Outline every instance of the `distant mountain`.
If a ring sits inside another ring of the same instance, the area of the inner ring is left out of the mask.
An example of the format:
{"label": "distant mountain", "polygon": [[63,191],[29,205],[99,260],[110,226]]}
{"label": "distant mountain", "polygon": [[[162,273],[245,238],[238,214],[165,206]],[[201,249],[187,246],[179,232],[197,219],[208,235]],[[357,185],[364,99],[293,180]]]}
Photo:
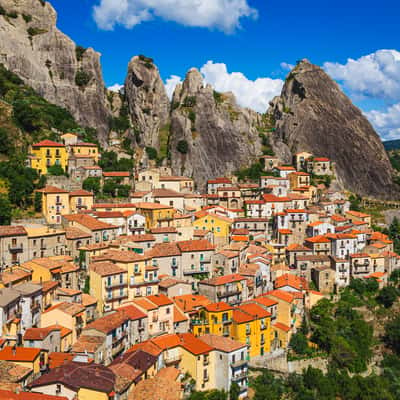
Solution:
{"label": "distant mountain", "polygon": [[400,193],[397,186],[393,184],[393,170],[387,154],[380,138],[363,114],[342,91],[336,82],[331,79],[322,69],[306,60],[302,60],[287,76],[281,95],[273,100],[268,112],[275,121],[275,128],[274,141],[284,143],[289,151],[289,155],[301,151],[308,151],[316,155],[330,158],[334,162],[338,180],[347,189],[360,195],[384,198],[398,197]]}
{"label": "distant mountain", "polygon": [[388,151],[392,150],[396,150],[400,149],[400,140],[391,140],[389,141],[384,141],[383,144],[386,150]]}

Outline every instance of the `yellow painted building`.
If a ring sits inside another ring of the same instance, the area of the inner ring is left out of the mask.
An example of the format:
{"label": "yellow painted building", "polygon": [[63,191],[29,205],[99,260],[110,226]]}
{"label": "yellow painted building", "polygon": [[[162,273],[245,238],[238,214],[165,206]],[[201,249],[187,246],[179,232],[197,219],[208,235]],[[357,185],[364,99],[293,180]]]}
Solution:
{"label": "yellow painted building", "polygon": [[233,312],[233,308],[226,303],[222,302],[212,303],[203,307],[191,320],[192,330],[193,333],[196,337],[205,334],[210,334],[226,336],[230,336],[232,323]]}
{"label": "yellow painted building", "polygon": [[94,194],[90,192],[83,190],[78,190],[69,193],[69,205],[70,213],[77,213],[83,210],[90,210],[92,207],[94,203]]}
{"label": "yellow painted building", "polygon": [[91,264],[89,273],[90,285],[90,295],[97,299],[97,308],[100,313],[118,308],[122,302],[128,300],[128,292],[127,271],[116,265],[108,261],[104,261]]}
{"label": "yellow painted building", "polygon": [[60,325],[65,328],[71,331],[72,335],[71,339],[73,344],[79,336],[86,325],[86,318],[85,307],[77,303],[62,302],[54,305],[49,308],[42,313],[41,318],[41,327],[48,327],[56,325]]}
{"label": "yellow painted building", "polygon": [[175,211],[174,207],[155,203],[141,202],[136,204],[136,209],[138,213],[144,216],[146,220],[145,224],[147,230],[154,228],[159,227],[163,221],[173,220]]}
{"label": "yellow painted building", "polygon": [[132,251],[123,251],[110,249],[99,256],[93,258],[93,262],[112,262],[113,264],[127,272],[127,277],[128,297],[130,301],[138,297],[143,297],[152,294],[158,294],[158,285],[159,281],[158,276],[158,267],[154,264],[151,256],[136,253]]}
{"label": "yellow painted building", "polygon": [[48,224],[61,224],[62,220],[62,215],[70,214],[70,208],[69,191],[52,186],[46,186],[45,188],[38,190],[42,195],[42,212]]}
{"label": "yellow painted building", "polygon": [[99,158],[99,153],[98,146],[93,143],[80,142],[73,144],[70,146],[70,150],[73,155],[82,155],[92,157],[95,161],[97,165]]}
{"label": "yellow painted building", "polygon": [[63,169],[65,171],[67,167],[68,158],[68,154],[66,148],[64,144],[55,142],[50,140],[43,140],[43,141],[33,144],[30,151],[31,155],[29,158],[30,163],[30,167],[36,170],[41,174],[47,174],[48,170],[48,167],[55,165],[60,165]]}
{"label": "yellow painted building", "polygon": [[232,219],[214,214],[206,214],[192,223],[194,227],[201,230],[205,230],[213,232],[215,237],[220,237],[229,238],[230,228],[233,222]]}
{"label": "yellow painted building", "polygon": [[8,361],[21,366],[32,369],[33,374],[39,374],[41,365],[43,366],[47,365],[47,352],[36,348],[16,347],[7,346],[0,350],[0,360]]}
{"label": "yellow painted building", "polygon": [[243,304],[235,309],[233,313],[233,322],[231,330],[231,338],[248,345],[248,353],[249,357],[261,356],[270,352],[271,348],[271,342],[273,338],[271,327],[271,314],[260,306],[252,303]]}
{"label": "yellow painted building", "polygon": [[248,345],[248,353],[249,357],[259,356],[270,352],[273,336],[271,328],[271,314],[260,306],[252,303],[244,304],[236,308],[231,307],[225,303],[221,302],[207,305],[202,308],[192,317],[191,324],[192,333],[196,336],[200,336],[204,334],[212,334],[229,337],[242,343]]}

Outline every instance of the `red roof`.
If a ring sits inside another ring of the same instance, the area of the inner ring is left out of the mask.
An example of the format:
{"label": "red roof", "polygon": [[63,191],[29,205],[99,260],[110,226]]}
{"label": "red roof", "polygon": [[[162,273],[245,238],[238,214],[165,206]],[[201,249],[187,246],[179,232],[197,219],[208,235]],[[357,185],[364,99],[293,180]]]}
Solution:
{"label": "red roof", "polygon": [[4,390],[0,389],[0,399],[3,400],[68,400],[68,397],[58,396],[49,395],[41,393],[22,392],[16,393],[12,391]]}
{"label": "red roof", "polygon": [[130,172],[120,171],[117,171],[113,172],[103,172],[103,176],[106,177],[128,177],[130,176]]}
{"label": "red roof", "polygon": [[29,362],[33,362],[40,354],[41,350],[37,348],[14,347],[10,346],[7,346],[0,351],[0,360],[13,361]]}
{"label": "red roof", "polygon": [[284,274],[276,278],[275,283],[275,288],[280,288],[285,286],[289,286],[294,288],[298,290],[308,289],[308,283],[306,279],[295,275],[289,274]]}
{"label": "red roof", "polygon": [[328,162],[331,160],[328,158],[322,157],[321,157],[314,158],[314,161],[319,162]]}
{"label": "red roof", "polygon": [[226,275],[212,278],[212,279],[200,281],[202,283],[214,286],[224,285],[225,284],[234,282],[238,282],[246,279],[246,278],[239,274],[229,274],[231,275]]}
{"label": "red roof", "polygon": [[289,332],[290,331],[290,327],[282,323],[278,322],[276,322],[273,326],[274,328],[282,330],[286,332]]}
{"label": "red roof", "polygon": [[182,252],[187,252],[204,251],[213,250],[216,248],[215,247],[212,243],[205,239],[200,239],[202,240],[190,240],[177,242],[177,245]]}
{"label": "red roof", "polygon": [[44,140],[42,141],[41,141],[32,145],[32,147],[65,147],[65,145],[61,143],[59,143],[49,140]]}
{"label": "red roof", "polygon": [[216,303],[212,303],[204,306],[205,309],[210,312],[214,312],[227,311],[232,309],[232,307],[226,303],[224,302],[218,302]]}

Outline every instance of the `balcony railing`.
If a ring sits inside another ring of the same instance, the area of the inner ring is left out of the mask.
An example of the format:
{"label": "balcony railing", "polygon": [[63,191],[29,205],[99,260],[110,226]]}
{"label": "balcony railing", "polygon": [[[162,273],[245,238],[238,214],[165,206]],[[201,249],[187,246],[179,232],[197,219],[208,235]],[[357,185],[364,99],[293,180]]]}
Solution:
{"label": "balcony railing", "polygon": [[122,282],[122,284],[119,280],[118,282],[106,282],[105,286],[107,287],[105,288],[114,288],[123,287],[127,287],[127,282]]}
{"label": "balcony railing", "polygon": [[209,273],[208,269],[204,268],[196,268],[192,269],[190,268],[188,269],[184,269],[183,272],[184,275],[198,274],[202,274]]}
{"label": "balcony railing", "polygon": [[22,253],[23,251],[23,244],[16,245],[18,244],[12,245],[12,244],[8,246],[9,252],[12,253]]}
{"label": "balcony railing", "polygon": [[236,382],[241,380],[247,378],[248,375],[247,370],[238,374],[233,375],[232,377],[232,381]]}
{"label": "balcony railing", "polygon": [[235,369],[236,368],[238,368],[244,366],[248,364],[248,361],[244,359],[243,360],[239,360],[231,363],[231,367]]}
{"label": "balcony railing", "polygon": [[223,297],[227,297],[242,293],[241,292],[241,290],[237,287],[235,288],[228,289],[222,290],[217,292],[217,296],[221,298]]}
{"label": "balcony railing", "polygon": [[165,364],[173,364],[178,362],[181,361],[182,358],[180,354],[176,354],[172,355],[166,355],[164,356],[164,360]]}
{"label": "balcony railing", "polygon": [[122,294],[114,295],[107,297],[105,301],[108,302],[119,300],[121,300],[127,298],[128,298],[128,294],[125,292]]}

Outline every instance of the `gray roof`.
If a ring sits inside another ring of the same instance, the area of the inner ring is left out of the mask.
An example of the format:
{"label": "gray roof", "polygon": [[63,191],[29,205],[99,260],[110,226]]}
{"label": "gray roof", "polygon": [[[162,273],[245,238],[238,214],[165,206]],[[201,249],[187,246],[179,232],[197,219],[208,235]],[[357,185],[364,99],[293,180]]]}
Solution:
{"label": "gray roof", "polygon": [[4,288],[0,289],[0,307],[5,307],[19,299],[20,295],[18,291],[13,288]]}
{"label": "gray roof", "polygon": [[29,282],[25,282],[27,283],[24,283],[14,286],[15,291],[16,290],[23,295],[30,295],[42,290],[42,286],[38,284],[34,284]]}

